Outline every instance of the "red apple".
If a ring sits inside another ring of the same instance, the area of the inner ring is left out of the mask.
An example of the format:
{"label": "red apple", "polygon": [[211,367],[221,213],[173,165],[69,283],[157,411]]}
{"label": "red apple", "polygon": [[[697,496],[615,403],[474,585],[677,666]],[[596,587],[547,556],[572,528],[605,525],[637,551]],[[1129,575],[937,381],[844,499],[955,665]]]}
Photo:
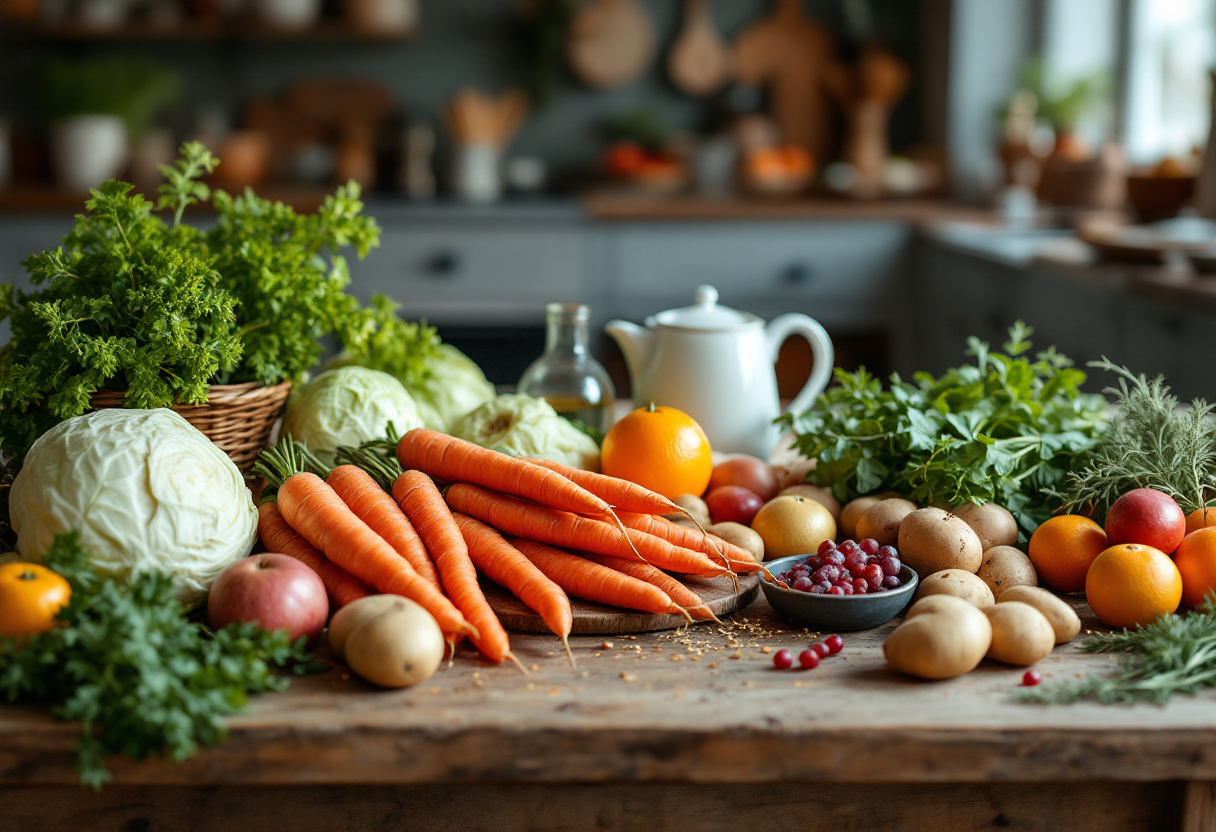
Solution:
{"label": "red apple", "polygon": [[1186,533],[1186,518],[1182,510],[1170,496],[1158,490],[1147,488],[1140,488],[1128,492],[1117,499],[1111,506],[1106,517],[1105,530],[1111,545],[1133,543],[1152,547],[1168,554],[1175,551]]}
{"label": "red apple", "polygon": [[292,641],[304,634],[312,644],[327,623],[329,611],[327,592],[319,576],[309,567],[287,555],[271,553],[264,553],[237,561],[223,570],[212,585],[208,599],[208,618],[212,627],[218,629],[232,622],[255,622],[261,627],[269,630],[288,629]]}
{"label": "red apple", "polygon": [[769,464],[757,458],[749,456],[739,456],[720,463],[713,468],[710,482],[708,488],[711,491],[724,486],[739,486],[753,492],[766,502],[776,497],[782,486],[777,475]]}
{"label": "red apple", "polygon": [[713,523],[734,522],[749,526],[756,514],[764,504],[764,500],[754,492],[740,486],[726,485],[710,491],[705,499]]}

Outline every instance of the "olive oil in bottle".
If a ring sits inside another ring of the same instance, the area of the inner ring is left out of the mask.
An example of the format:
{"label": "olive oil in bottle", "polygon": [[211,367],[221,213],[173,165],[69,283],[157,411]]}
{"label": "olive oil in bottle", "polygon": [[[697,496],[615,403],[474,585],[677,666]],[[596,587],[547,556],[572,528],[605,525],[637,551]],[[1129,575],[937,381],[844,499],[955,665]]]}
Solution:
{"label": "olive oil in bottle", "polygon": [[546,348],[544,354],[526,369],[518,385],[519,392],[548,401],[559,414],[573,421],[579,421],[599,432],[606,432],[611,425],[615,391],[605,369],[588,353],[588,335],[589,307],[581,304],[548,304],[546,308]]}

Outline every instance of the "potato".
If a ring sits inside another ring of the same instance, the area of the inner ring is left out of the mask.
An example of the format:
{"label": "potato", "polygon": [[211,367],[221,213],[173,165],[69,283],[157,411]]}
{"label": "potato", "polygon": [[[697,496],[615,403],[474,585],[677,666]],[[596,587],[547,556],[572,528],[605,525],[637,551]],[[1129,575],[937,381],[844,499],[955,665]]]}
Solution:
{"label": "potato", "polygon": [[856,533],[856,525],[861,516],[868,510],[883,500],[877,496],[864,496],[847,503],[841,510],[838,525],[838,532],[841,540],[854,538]]}
{"label": "potato", "polygon": [[1034,664],[1050,654],[1056,643],[1055,632],[1047,618],[1035,607],[1019,601],[1007,601],[992,606],[985,610],[992,627],[992,639],[986,657],[1011,665],[1024,666]]}
{"label": "potato", "polygon": [[899,527],[898,548],[901,560],[921,574],[929,574],[947,569],[961,569],[975,574],[981,564],[983,551],[978,535],[961,519],[938,508],[924,508],[911,513],[904,518]]}
{"label": "potato", "polygon": [[981,610],[995,604],[994,595],[988,585],[974,574],[963,570],[955,569],[948,569],[931,574],[920,581],[916,594],[916,600],[936,595],[944,595],[956,597],[969,602]]}
{"label": "potato", "polygon": [[992,628],[988,618],[972,604],[953,596],[935,595],[916,602],[909,611],[905,621],[890,634],[883,645],[883,653],[892,669],[927,679],[946,679],[960,676],[972,670],[982,661],[991,644]]}
{"label": "potato", "polygon": [[1016,548],[1006,545],[998,545],[986,550],[983,555],[982,562],[977,574],[990,588],[995,597],[1007,589],[1017,586],[1037,586],[1037,574],[1028,556]]}
{"label": "potato", "polygon": [[885,499],[863,513],[856,523],[855,534],[858,539],[872,538],[882,545],[896,546],[898,539],[898,531],[903,518],[918,508],[916,504],[901,498]]}
{"label": "potato", "polygon": [[338,661],[345,661],[345,648],[350,634],[359,626],[367,621],[392,611],[406,609],[409,602],[401,596],[390,594],[382,594],[368,596],[352,602],[342,607],[331,619],[328,629],[328,637],[331,650]]}
{"label": "potato", "polygon": [[826,507],[839,525],[841,513],[841,505],[830,490],[809,484],[800,484],[784,488],[778,496],[796,495],[805,497],[820,503]]}
{"label": "potato", "polygon": [[690,494],[682,494],[674,498],[673,502],[685,510],[687,514],[680,512],[674,512],[663,516],[674,521],[682,520],[688,520],[690,516],[703,526],[708,526],[711,521],[707,504],[698,496]]}
{"label": "potato", "polygon": [[1043,588],[1023,585],[1006,589],[998,595],[997,603],[1018,602],[1029,604],[1040,611],[1052,626],[1057,644],[1067,643],[1077,636],[1081,628],[1081,622],[1078,615],[1069,604],[1057,596]]}
{"label": "potato", "polygon": [[970,503],[964,503],[953,510],[954,515],[964,520],[980,538],[982,549],[986,551],[996,546],[1013,546],[1017,542],[1019,533],[1018,524],[1011,513],[997,503],[989,502],[981,506]]}
{"label": "potato", "polygon": [[707,527],[708,521],[704,524],[698,525],[698,522],[686,516],[681,515],[674,518],[667,518],[671,524],[696,531],[699,531]]}
{"label": "potato", "polygon": [[350,633],[345,645],[346,661],[351,670],[367,681],[385,687],[399,688],[412,686],[430,677],[438,668],[444,657],[446,646],[441,629],[433,617],[422,606],[403,598],[405,608],[392,610],[363,622]]}
{"label": "potato", "polygon": [[723,522],[706,527],[707,532],[744,549],[751,553],[757,562],[764,561],[764,542],[760,535],[749,527],[733,522]]}

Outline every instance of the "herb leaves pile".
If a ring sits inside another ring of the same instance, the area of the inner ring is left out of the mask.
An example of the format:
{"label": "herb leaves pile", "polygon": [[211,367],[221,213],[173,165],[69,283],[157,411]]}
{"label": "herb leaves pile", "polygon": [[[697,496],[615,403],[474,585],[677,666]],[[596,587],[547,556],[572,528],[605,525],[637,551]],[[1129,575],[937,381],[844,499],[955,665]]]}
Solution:
{"label": "herb leaves pile", "polygon": [[1118,387],[1106,389],[1115,399],[1118,411],[1112,427],[1081,468],[1073,474],[1071,491],[1066,496],[1070,510],[1093,510],[1103,515],[1114,500],[1130,490],[1143,487],[1156,489],[1170,495],[1188,514],[1203,507],[1216,493],[1216,421],[1213,417],[1214,406],[1201,399],[1195,400],[1189,409],[1180,411],[1178,402],[1160,376],[1153,380],[1116,365],[1104,358],[1101,362],[1091,362],[1089,366],[1115,373],[1120,377]]}
{"label": "herb leaves pile", "polygon": [[1010,510],[1028,535],[1060,505],[1048,490],[1062,487],[1081,454],[1094,447],[1105,428],[1103,398],[1079,392],[1087,376],[1053,348],[1028,358],[1033,330],[1019,321],[1011,330],[1004,354],[990,351],[986,343],[970,337],[968,353],[976,363],[949,370],[939,378],[918,372],[910,383],[893,374],[888,389],[863,369],[854,374],[837,369],[837,386],[828,389],[807,413],[783,415],[781,423],[796,433],[798,451],[817,462],[808,479],[831,490],[841,502],[882,490],[894,490],[921,504],[951,505],[994,501]]}
{"label": "herb leaves pile", "polygon": [[[92,394],[101,389],[123,390],[128,407],[142,408],[205,403],[208,384],[253,381],[269,385],[303,378],[323,351],[318,339],[332,332],[350,344],[359,344],[376,329],[376,316],[344,291],[349,281],[347,262],[338,252],[349,246],[360,258],[378,243],[379,228],[363,211],[356,183],[338,189],[315,214],[301,215],[284,204],[258,199],[251,191],[236,197],[210,190],[202,180],[219,162],[199,143],[186,143],[177,164],[160,168],[166,179],[155,204],[115,180],[94,191],[61,248],[29,257],[23,263],[37,291],[17,293],[11,285],[0,286],[0,318],[12,318],[12,338],[0,351],[0,445],[9,456],[21,457],[35,438],[57,422],[85,412]],[[210,199],[218,215],[215,227],[207,232],[181,222],[187,207]],[[169,212],[171,224],[156,214]]]}
{"label": "herb leaves pile", "polygon": [[1119,654],[1123,657],[1118,672],[1110,677],[1095,677],[1046,685],[1020,693],[1020,698],[1026,701],[1044,703],[1068,703],[1088,699],[1106,703],[1163,703],[1172,695],[1178,693],[1193,694],[1204,688],[1216,686],[1216,594],[1209,593],[1201,607],[1185,615],[1169,614],[1138,630],[1096,635],[1083,642],[1082,650],[1096,654]]}
{"label": "herb leaves pile", "polygon": [[82,734],[75,751],[82,784],[98,788],[109,779],[106,756],[117,752],[137,760],[161,753],[178,761],[226,738],[222,718],[243,709],[250,694],[286,688],[288,681],[273,670],[289,666],[299,674],[323,668],[304,651],[304,636],[292,645],[285,630],[269,632],[250,624],[230,625],[214,633],[200,624],[191,622],[174,596],[171,579],[158,572],[145,572],[125,585],[95,576],[74,532],[56,537],[44,563],[65,577],[72,587],[71,602],[57,615],[63,626],[30,638],[23,646],[13,639],[0,639],[0,698],[13,703],[52,704],[55,717],[82,723]]}

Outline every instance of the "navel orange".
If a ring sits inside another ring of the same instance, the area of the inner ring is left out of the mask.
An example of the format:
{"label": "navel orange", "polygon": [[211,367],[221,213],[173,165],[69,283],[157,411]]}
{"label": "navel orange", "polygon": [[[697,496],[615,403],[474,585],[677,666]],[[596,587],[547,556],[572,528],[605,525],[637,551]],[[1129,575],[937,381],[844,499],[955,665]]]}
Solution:
{"label": "navel orange", "polygon": [[707,488],[713,469],[710,444],[704,432],[694,419],[676,408],[651,405],[635,410],[616,423],[605,436],[601,452],[602,473],[639,484],[671,499],[684,494],[701,495]]}
{"label": "navel orange", "polygon": [[[1188,606],[1194,608],[1202,603],[1206,594],[1216,588],[1216,527],[1208,526],[1187,535],[1175,551],[1173,560],[1181,575],[1183,590],[1182,599]],[[1216,516],[1216,509],[1212,509],[1210,513]]]}
{"label": "navel orange", "polygon": [[1186,516],[1186,534],[1190,534],[1203,528],[1216,526],[1216,507],[1205,507],[1194,511]]}
{"label": "navel orange", "polygon": [[1184,584],[1178,568],[1168,556],[1153,547],[1130,543],[1113,546],[1100,553],[1089,569],[1085,584],[1087,600],[1096,617],[1109,626],[1130,628],[1147,625],[1160,617],[1174,612],[1180,604]]}
{"label": "navel orange", "polygon": [[1103,528],[1091,519],[1078,515],[1061,515],[1049,519],[1039,526],[1030,539],[1027,552],[1040,579],[1061,592],[1074,592],[1086,588],[1086,573],[1097,556],[1110,545]]}

